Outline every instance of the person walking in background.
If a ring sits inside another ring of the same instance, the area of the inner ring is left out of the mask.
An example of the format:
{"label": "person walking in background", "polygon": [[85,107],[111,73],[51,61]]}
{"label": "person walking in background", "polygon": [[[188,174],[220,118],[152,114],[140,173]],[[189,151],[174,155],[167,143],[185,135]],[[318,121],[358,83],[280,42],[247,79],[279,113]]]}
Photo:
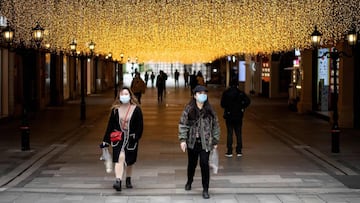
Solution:
{"label": "person walking in background", "polygon": [[146,88],[147,86],[149,78],[149,75],[147,71],[146,71],[144,76],[145,82]]}
{"label": "person walking in background", "polygon": [[115,175],[116,179],[113,188],[117,191],[121,191],[122,186],[121,186],[125,169],[126,171],[126,188],[133,188],[131,181],[132,169],[133,164],[136,162],[139,142],[143,132],[143,117],[141,109],[137,102],[137,101],[133,94],[129,88],[123,87],[120,90],[118,95],[111,108],[111,113],[103,140],[102,144],[99,146],[102,148],[112,146],[113,157],[113,161],[115,164]]}
{"label": "person walking in background", "polygon": [[150,76],[151,82],[151,87],[153,88],[154,87],[155,75],[153,71]]}
{"label": "person walking in background", "polygon": [[224,112],[223,116],[226,121],[227,133],[227,151],[225,155],[227,157],[232,157],[233,149],[232,147],[233,143],[233,132],[235,132],[236,137],[237,141],[236,146],[236,152],[238,157],[242,157],[242,129],[243,117],[245,110],[250,104],[250,98],[242,91],[238,87],[238,80],[233,78],[230,82],[230,87],[223,92],[221,99],[221,107],[224,108]]}
{"label": "person walking in background", "polygon": [[200,164],[202,181],[203,191],[202,195],[204,199],[210,198],[208,191],[209,187],[210,177],[209,159],[210,151],[217,148],[217,145],[219,141],[220,133],[220,129],[216,113],[208,101],[207,94],[208,90],[203,86],[196,86],[194,89],[194,96],[186,106],[180,118],[178,138],[180,142],[180,147],[183,152],[187,151],[188,156],[187,177],[187,181],[185,186],[185,190],[191,190],[194,175],[198,160],[200,157]]}
{"label": "person walking in background", "polygon": [[190,91],[192,97],[193,95],[193,90],[197,85],[196,72],[195,70],[191,76],[190,74]]}
{"label": "person walking in background", "polygon": [[165,80],[164,76],[165,77],[162,70],[160,70],[159,74],[156,79],[157,95],[158,103],[162,103],[163,99],[163,97],[165,84],[164,80]]}
{"label": "person walking in background", "polygon": [[179,76],[180,74],[176,68],[174,75],[175,84],[175,88],[178,87],[179,87]]}
{"label": "person walking in background", "polygon": [[200,85],[205,86],[206,84],[205,85],[205,80],[203,76],[201,71],[198,71],[196,78],[197,84],[198,85]]}
{"label": "person walking in background", "polygon": [[141,97],[145,92],[146,86],[145,82],[141,79],[140,74],[138,71],[135,75],[135,76],[131,83],[131,89],[132,91],[136,97],[139,103],[140,105],[141,103]]}
{"label": "person walking in background", "polygon": [[184,83],[185,87],[188,87],[189,85],[188,80],[189,82],[189,72],[185,69],[184,73],[183,77],[184,75]]}
{"label": "person walking in background", "polygon": [[162,73],[163,79],[163,84],[164,82],[163,87],[163,92],[164,90],[163,95],[165,98],[166,96],[166,82],[168,78],[168,76],[164,71],[160,72]]}

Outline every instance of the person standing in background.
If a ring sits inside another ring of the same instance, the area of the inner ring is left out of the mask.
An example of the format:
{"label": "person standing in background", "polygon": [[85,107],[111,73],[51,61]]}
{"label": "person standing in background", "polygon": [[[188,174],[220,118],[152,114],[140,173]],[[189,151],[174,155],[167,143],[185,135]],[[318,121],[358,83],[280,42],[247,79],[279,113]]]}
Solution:
{"label": "person standing in background", "polygon": [[238,87],[238,80],[235,78],[230,81],[230,87],[223,92],[221,99],[221,106],[224,110],[223,116],[226,121],[227,133],[227,151],[225,156],[229,158],[232,157],[233,149],[232,147],[233,143],[233,133],[234,131],[237,139],[236,148],[237,157],[242,157],[242,149],[243,145],[242,140],[242,128],[243,118],[245,110],[250,104],[250,98],[242,91]]}
{"label": "person standing in background", "polygon": [[153,71],[150,76],[151,82],[151,87],[153,88],[154,87],[155,75]]}
{"label": "person standing in background", "polygon": [[190,91],[192,97],[193,95],[193,89],[198,85],[197,82],[196,76],[196,72],[195,70],[191,76],[190,74]]}
{"label": "person standing in background", "polygon": [[184,75],[184,81],[185,87],[188,87],[189,85],[188,80],[189,82],[189,72],[185,69],[184,73],[183,77]]}
{"label": "person standing in background", "polygon": [[159,73],[159,74],[156,79],[157,95],[158,103],[162,103],[163,99],[164,90],[165,84],[164,80],[165,80],[163,71],[161,69]]}
{"label": "person standing in background", "polygon": [[179,76],[180,74],[176,68],[174,75],[175,83],[175,88],[178,87],[179,87]]}
{"label": "person standing in background", "polygon": [[149,78],[149,75],[147,71],[146,71],[144,76],[145,82],[146,88],[147,86]]}

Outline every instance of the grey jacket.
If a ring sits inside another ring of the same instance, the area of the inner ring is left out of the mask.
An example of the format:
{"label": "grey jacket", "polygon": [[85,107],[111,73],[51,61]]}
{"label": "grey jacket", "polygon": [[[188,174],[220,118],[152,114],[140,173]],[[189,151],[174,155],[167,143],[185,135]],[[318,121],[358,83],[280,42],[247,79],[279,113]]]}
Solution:
{"label": "grey jacket", "polygon": [[193,100],[186,106],[181,116],[179,124],[179,130],[178,137],[181,142],[185,141],[188,148],[193,149],[195,144],[197,135],[201,140],[202,148],[207,151],[212,151],[213,145],[217,145],[219,141],[220,133],[220,129],[217,116],[215,111],[211,107],[207,101],[205,102],[204,106],[201,110],[196,106],[196,102]]}

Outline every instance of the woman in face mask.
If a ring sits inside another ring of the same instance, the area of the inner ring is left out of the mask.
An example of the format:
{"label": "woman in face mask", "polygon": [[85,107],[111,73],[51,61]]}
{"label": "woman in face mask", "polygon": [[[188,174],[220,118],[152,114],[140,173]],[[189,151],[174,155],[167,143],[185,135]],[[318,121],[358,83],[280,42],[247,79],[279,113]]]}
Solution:
{"label": "woman in face mask", "polygon": [[212,149],[216,148],[219,141],[220,133],[220,129],[216,113],[213,109],[208,101],[207,94],[208,90],[203,86],[198,85],[193,90],[194,95],[190,102],[186,106],[181,116],[179,124],[179,131],[178,136],[180,143],[180,147],[183,152],[187,151],[188,156],[187,179],[185,190],[191,190],[194,175],[198,160],[200,157],[200,164],[202,180],[203,191],[202,195],[204,199],[210,198],[208,191],[209,187],[210,174],[209,163],[209,156]]}
{"label": "woman in face mask", "polygon": [[143,117],[141,109],[136,99],[130,89],[126,87],[120,89],[117,99],[114,102],[111,108],[111,113],[103,140],[101,147],[107,147],[111,144],[113,151],[113,161],[115,164],[115,173],[116,179],[113,188],[117,191],[121,191],[121,184],[124,174],[125,169],[126,171],[126,188],[131,188],[133,187],[131,183],[132,165],[136,162],[137,156],[139,138],[141,138],[143,130]]}

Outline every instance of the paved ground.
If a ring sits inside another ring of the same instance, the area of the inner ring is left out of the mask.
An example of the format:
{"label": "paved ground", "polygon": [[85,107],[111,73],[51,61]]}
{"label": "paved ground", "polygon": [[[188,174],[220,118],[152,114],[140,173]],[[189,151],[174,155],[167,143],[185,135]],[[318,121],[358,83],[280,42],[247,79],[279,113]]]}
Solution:
{"label": "paved ground", "polygon": [[340,154],[330,154],[331,139],[329,123],[314,116],[297,114],[288,110],[286,100],[252,97],[252,103],[246,112],[243,130],[244,142],[243,157],[227,158],[223,156],[225,152],[226,130],[218,100],[223,89],[218,87],[209,87],[209,97],[219,116],[222,133],[219,149],[220,153],[220,172],[211,176],[209,200],[202,200],[200,172],[198,169],[192,191],[185,191],[184,186],[186,179],[186,154],[181,152],[177,138],[177,124],[184,105],[190,100],[190,90],[182,88],[168,88],[164,104],[157,104],[156,90],[149,88],[141,101],[145,123],[144,134],[140,144],[138,161],[134,169],[133,183],[135,189],[125,189],[120,193],[112,189],[114,175],[105,173],[103,162],[99,160],[100,152],[98,147],[105,129],[113,96],[113,90],[102,94],[87,96],[86,101],[87,113],[85,122],[80,121],[80,101],[71,102],[62,107],[49,107],[46,111],[30,114],[31,128],[31,151],[20,151],[20,141],[19,120],[0,122],[0,203],[7,202],[225,202],[344,202],[360,202],[360,148],[360,135],[359,130],[343,129],[341,135]]}

